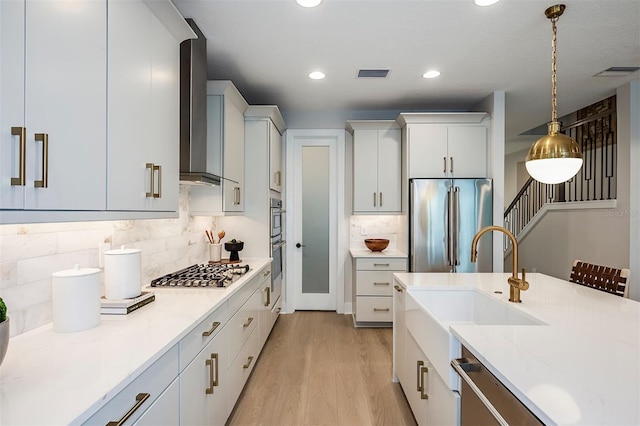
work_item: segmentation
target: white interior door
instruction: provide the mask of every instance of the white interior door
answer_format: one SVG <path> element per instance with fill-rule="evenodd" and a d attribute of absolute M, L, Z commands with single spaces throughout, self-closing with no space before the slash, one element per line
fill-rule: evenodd
<path fill-rule="evenodd" d="M 291 256 L 291 268 L 292 278 L 287 281 L 288 311 L 299 310 L 337 310 L 337 228 L 338 194 L 337 186 L 338 167 L 337 154 L 338 138 L 335 132 L 311 131 L 290 132 L 287 139 L 287 151 L 292 154 L 288 166 L 292 189 L 287 198 L 287 215 L 291 223 L 287 247 Z"/>

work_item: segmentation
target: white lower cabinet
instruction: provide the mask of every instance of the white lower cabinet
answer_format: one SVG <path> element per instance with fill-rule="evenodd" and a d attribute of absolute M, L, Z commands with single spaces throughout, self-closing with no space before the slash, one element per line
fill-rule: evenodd
<path fill-rule="evenodd" d="M 395 282 L 394 291 L 394 378 L 398 378 L 417 423 L 421 425 L 432 425 L 443 426 L 460 424 L 460 395 L 449 387 L 433 366 L 427 354 L 424 353 L 407 326 L 407 321 L 405 300 L 406 290 Z"/>
<path fill-rule="evenodd" d="M 406 258 L 378 257 L 356 258 L 353 263 L 353 280 L 354 322 L 358 325 L 367 325 L 390 324 L 393 320 L 393 300 L 392 295 L 393 273 L 406 271 Z"/>
<path fill-rule="evenodd" d="M 180 420 L 179 400 L 180 384 L 179 380 L 175 379 L 170 385 L 149 408 L 134 424 L 137 426 L 173 426 L 179 424 Z"/>
<path fill-rule="evenodd" d="M 178 345 L 175 345 L 148 368 L 131 383 L 85 422 L 86 425 L 107 424 L 113 424 L 130 425 L 142 419 L 143 415 L 156 418 L 155 410 L 163 410 L 163 405 L 173 405 L 176 409 L 179 403 L 178 396 L 171 392 L 163 394 L 166 390 L 177 377 L 179 370 L 179 354 Z M 154 404 L 162 395 L 163 404 Z M 148 424 L 145 419 L 142 424 Z"/>
<path fill-rule="evenodd" d="M 228 408 L 228 396 L 230 384 L 227 372 L 227 327 L 222 327 L 221 331 L 206 346 L 185 369 L 180 376 L 182 395 L 180 399 L 180 416 L 179 425 L 224 425 L 230 412 Z"/>

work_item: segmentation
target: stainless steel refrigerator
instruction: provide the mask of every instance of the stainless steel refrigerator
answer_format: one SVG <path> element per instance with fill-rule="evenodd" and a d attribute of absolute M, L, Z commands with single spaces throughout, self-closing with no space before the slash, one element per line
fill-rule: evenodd
<path fill-rule="evenodd" d="M 486 235 L 481 238 L 477 247 L 478 255 L 477 263 L 470 263 L 472 239 L 481 228 L 492 224 L 492 179 L 411 179 L 409 194 L 409 264 L 411 272 L 492 272 L 492 235 Z"/>

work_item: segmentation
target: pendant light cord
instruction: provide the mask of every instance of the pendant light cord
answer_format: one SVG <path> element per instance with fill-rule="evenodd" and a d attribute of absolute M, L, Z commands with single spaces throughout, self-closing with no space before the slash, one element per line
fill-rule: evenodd
<path fill-rule="evenodd" d="M 557 122 L 557 102 L 556 98 L 557 82 L 556 74 L 557 66 L 556 52 L 557 36 L 557 30 L 556 23 L 559 17 L 551 18 L 552 26 L 552 34 L 553 32 L 552 41 L 552 122 Z"/>

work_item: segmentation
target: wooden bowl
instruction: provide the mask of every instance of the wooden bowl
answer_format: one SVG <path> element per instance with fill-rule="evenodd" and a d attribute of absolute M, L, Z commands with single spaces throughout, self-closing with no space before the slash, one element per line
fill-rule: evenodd
<path fill-rule="evenodd" d="M 370 250 L 375 252 L 382 251 L 387 247 L 389 243 L 389 239 L 365 239 L 365 244 Z"/>

